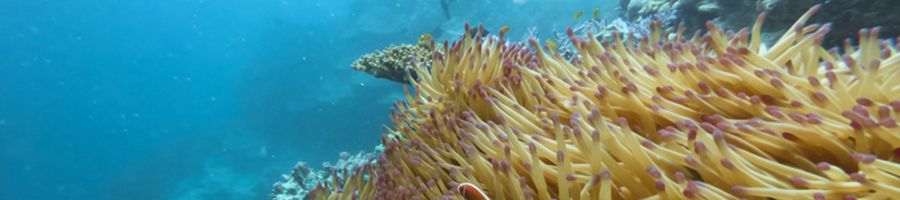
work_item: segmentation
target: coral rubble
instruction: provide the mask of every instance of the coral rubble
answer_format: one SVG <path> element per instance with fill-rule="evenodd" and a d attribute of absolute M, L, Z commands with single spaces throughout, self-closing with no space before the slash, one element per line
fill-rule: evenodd
<path fill-rule="evenodd" d="M 394 126 L 382 140 L 385 148 L 375 164 L 359 168 L 341 184 L 320 184 L 311 194 L 312 199 L 480 199 L 482 193 L 493 199 L 827 199 L 886 199 L 900 196 L 900 133 L 896 120 L 900 113 L 900 57 L 895 43 L 879 40 L 880 28 L 861 31 L 857 46 L 846 45 L 842 52 L 823 48 L 821 42 L 832 27 L 827 24 L 807 24 L 820 5 L 804 13 L 770 48 L 761 48 L 762 15 L 752 28 L 729 34 L 709 21 L 706 34 L 685 35 L 680 31 L 667 38 L 659 26 L 652 26 L 649 34 L 639 38 L 614 34 L 602 41 L 590 34 L 580 38 L 570 29 L 566 34 L 578 55 L 566 60 L 554 48 L 539 45 L 534 39 L 525 44 L 504 41 L 502 29 L 497 37 L 463 37 L 433 54 L 430 68 L 416 67 L 415 89 L 391 116 Z"/>

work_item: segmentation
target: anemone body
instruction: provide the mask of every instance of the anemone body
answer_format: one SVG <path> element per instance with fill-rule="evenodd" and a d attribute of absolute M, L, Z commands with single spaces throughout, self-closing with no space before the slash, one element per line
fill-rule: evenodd
<path fill-rule="evenodd" d="M 317 190 L 314 199 L 464 199 L 456 189 L 461 184 L 478 186 L 491 199 L 821 199 L 851 198 L 884 199 L 900 196 L 900 130 L 895 123 L 900 111 L 900 57 L 892 43 L 879 40 L 878 29 L 860 31 L 859 44 L 844 46 L 842 54 L 819 45 L 831 26 L 804 24 L 818 7 L 811 9 L 769 49 L 760 46 L 759 31 L 763 18 L 762 14 L 753 28 L 729 34 L 710 23 L 706 34 L 689 37 L 678 32 L 669 37 L 658 28 L 638 42 L 617 34 L 605 41 L 568 34 L 579 55 L 569 61 L 533 40 L 527 43 L 510 43 L 499 37 L 464 37 L 434 53 L 430 69 L 418 68 L 414 89 L 392 114 L 393 126 L 383 138 L 386 149 L 376 165 L 359 169 L 359 177 L 342 186 Z"/>

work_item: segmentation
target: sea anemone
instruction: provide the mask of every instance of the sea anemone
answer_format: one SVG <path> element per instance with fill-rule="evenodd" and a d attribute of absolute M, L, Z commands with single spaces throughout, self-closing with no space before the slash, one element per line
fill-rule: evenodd
<path fill-rule="evenodd" d="M 900 197 L 900 130 L 895 119 L 900 111 L 900 57 L 893 43 L 878 39 L 879 28 L 860 30 L 858 44 L 846 44 L 841 51 L 822 48 L 820 42 L 831 27 L 827 24 L 804 24 L 818 9 L 819 5 L 809 10 L 770 48 L 761 47 L 759 31 L 765 16 L 761 14 L 753 28 L 727 33 L 712 23 L 707 23 L 708 33 L 688 37 L 679 32 L 668 38 L 655 24 L 651 33 L 637 41 L 615 33 L 609 41 L 574 36 L 569 30 L 569 39 L 579 53 L 571 62 L 558 55 L 555 48 L 543 47 L 533 39 L 524 44 L 504 41 L 502 30 L 499 37 L 463 37 L 433 54 L 431 68 L 416 68 L 417 78 L 404 102 L 397 103 L 392 119 L 394 123 L 382 140 L 386 148 L 375 164 L 356 169 L 360 175 L 349 179 L 341 188 L 320 188 L 312 194 L 314 199 L 616 199 L 824 199 L 853 198 L 884 199 Z"/>

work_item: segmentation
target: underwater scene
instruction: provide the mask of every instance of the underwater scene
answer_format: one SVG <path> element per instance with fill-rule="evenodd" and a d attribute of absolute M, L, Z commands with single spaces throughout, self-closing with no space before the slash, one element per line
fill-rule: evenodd
<path fill-rule="evenodd" d="M 153 1 L 75 0 L 71 1 L 9 0 L 0 4 L 0 200 L 59 199 L 117 200 L 122 199 L 267 199 L 278 200 L 337 199 L 454 199 L 462 200 L 509 199 L 900 199 L 900 2 L 893 0 L 392 0 L 165 0 Z"/>

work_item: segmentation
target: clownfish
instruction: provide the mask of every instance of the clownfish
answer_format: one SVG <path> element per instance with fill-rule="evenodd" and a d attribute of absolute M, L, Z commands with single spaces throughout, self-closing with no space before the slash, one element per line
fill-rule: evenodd
<path fill-rule="evenodd" d="M 473 184 L 469 183 L 462 183 L 458 185 L 457 190 L 466 200 L 489 200 L 489 199 L 485 193 L 479 188 Z"/>

